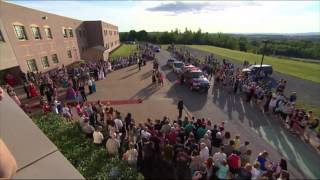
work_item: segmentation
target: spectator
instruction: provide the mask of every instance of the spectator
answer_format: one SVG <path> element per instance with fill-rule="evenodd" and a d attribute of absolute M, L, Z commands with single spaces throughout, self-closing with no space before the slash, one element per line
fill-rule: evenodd
<path fill-rule="evenodd" d="M 228 164 L 230 168 L 230 172 L 233 174 L 237 174 L 239 173 L 239 169 L 241 166 L 240 156 L 236 153 L 238 153 L 237 151 L 233 151 L 233 152 L 228 158 Z"/>
<path fill-rule="evenodd" d="M 200 158 L 203 162 L 207 160 L 209 157 L 209 150 L 205 143 L 200 143 Z"/>
<path fill-rule="evenodd" d="M 102 133 L 101 134 L 102 127 L 100 126 L 99 125 L 93 133 L 93 141 L 95 145 L 101 145 L 104 139 L 104 137 Z"/>
<path fill-rule="evenodd" d="M 216 176 L 220 179 L 228 179 L 229 169 L 229 168 L 228 164 L 226 160 L 224 160 L 220 163 L 217 163 L 217 167 L 219 168 L 217 172 L 216 171 Z"/>
<path fill-rule="evenodd" d="M 88 120 L 86 119 L 85 118 L 84 123 L 82 127 L 82 131 L 86 134 L 87 137 L 92 138 L 93 136 L 93 132 L 95 131 L 94 127 L 90 125 Z"/>
<path fill-rule="evenodd" d="M 118 141 L 116 133 L 113 133 L 111 137 L 111 138 L 108 139 L 106 145 L 106 147 L 107 153 L 113 156 L 114 156 L 118 155 L 119 151 L 120 145 L 119 141 Z"/>

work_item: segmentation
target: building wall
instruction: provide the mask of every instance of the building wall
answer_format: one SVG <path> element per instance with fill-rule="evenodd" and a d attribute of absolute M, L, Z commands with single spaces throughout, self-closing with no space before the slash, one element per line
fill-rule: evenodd
<path fill-rule="evenodd" d="M 119 34 L 118 27 L 108 23 L 102 22 L 103 35 L 104 47 L 106 47 L 109 51 L 110 52 L 116 48 L 120 45 Z"/>
<path fill-rule="evenodd" d="M 92 47 L 100 45 L 103 45 L 102 33 L 101 26 L 101 21 L 85 21 L 84 23 L 84 27 L 85 27 L 88 33 L 88 40 L 87 38 L 88 44 L 91 48 Z"/>
<path fill-rule="evenodd" d="M 0 41 L 0 69 L 5 69 L 13 67 L 18 66 L 18 63 L 12 48 L 7 34 L 5 30 L 1 18 L 0 20 L 0 30 L 4 40 L 4 42 Z"/>
<path fill-rule="evenodd" d="M 4 44 L 0 46 L 1 50 L 8 52 L 1 61 L 5 62 L 3 66 L 0 64 L 0 70 L 12 67 L 19 65 L 23 72 L 27 72 L 29 69 L 26 60 L 35 59 L 38 70 L 43 72 L 61 66 L 62 64 L 67 65 L 82 59 L 84 54 L 88 48 L 98 45 L 106 46 L 107 43 L 110 47 L 110 51 L 116 48 L 121 43 L 115 43 L 119 40 L 118 27 L 101 21 L 82 21 L 48 13 L 39 11 L 24 7 L 0 1 L 0 20 L 2 21 L 1 30 L 8 40 Z M 28 39 L 26 40 L 19 40 L 17 37 L 13 25 L 16 24 L 23 25 Z M 30 26 L 35 26 L 39 27 L 41 36 L 40 40 L 35 39 Z M 50 27 L 53 39 L 46 38 L 44 28 L 45 26 Z M 48 56 L 49 67 L 45 68 L 41 61 L 41 57 Z M 51 57 L 53 54 L 57 54 L 59 62 L 60 63 L 54 64 Z M 103 36 L 103 28 L 112 31 L 112 35 Z M 17 60 L 14 60 L 13 56 L 7 57 L 11 53 L 7 50 L 9 47 L 10 45 Z M 66 39 L 63 35 L 63 28 L 68 29 L 68 36 Z M 68 50 L 71 50 L 72 54 L 72 58 L 68 58 Z M 73 37 L 70 37 L 69 33 L 69 29 L 72 29 Z"/>

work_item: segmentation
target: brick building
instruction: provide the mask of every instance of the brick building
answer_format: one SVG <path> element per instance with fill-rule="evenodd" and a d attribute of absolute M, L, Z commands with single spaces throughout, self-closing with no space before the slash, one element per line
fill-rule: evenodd
<path fill-rule="evenodd" d="M 8 72 L 15 74 L 19 71 L 25 72 L 30 71 L 38 71 L 45 72 L 52 69 L 73 63 L 80 60 L 107 60 L 109 53 L 120 45 L 118 27 L 114 25 L 101 21 L 82 21 L 49 13 L 44 12 L 28 8 L 5 2 L 0 0 L 0 72 L 1 79 Z"/>

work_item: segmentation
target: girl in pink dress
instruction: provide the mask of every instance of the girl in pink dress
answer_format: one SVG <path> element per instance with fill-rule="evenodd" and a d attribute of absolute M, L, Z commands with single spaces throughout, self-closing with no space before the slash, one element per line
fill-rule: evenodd
<path fill-rule="evenodd" d="M 37 97 L 39 95 L 34 84 L 33 84 L 31 81 L 29 85 L 29 89 L 31 96 L 32 97 Z"/>

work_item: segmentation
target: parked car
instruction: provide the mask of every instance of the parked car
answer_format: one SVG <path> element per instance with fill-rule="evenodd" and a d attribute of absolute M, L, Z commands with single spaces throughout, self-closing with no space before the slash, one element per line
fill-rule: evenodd
<path fill-rule="evenodd" d="M 160 47 L 154 47 L 154 51 L 156 52 L 160 52 Z"/>
<path fill-rule="evenodd" d="M 255 74 L 259 73 L 260 70 L 260 75 L 269 76 L 273 73 L 273 69 L 271 65 L 267 65 L 263 64 L 262 66 L 258 65 L 252 65 L 247 68 L 242 69 L 242 72 L 246 72 L 250 74 Z"/>
<path fill-rule="evenodd" d="M 166 66 L 172 67 L 174 62 L 177 60 L 172 59 L 168 59 L 166 64 L 168 65 Z"/>
<path fill-rule="evenodd" d="M 190 64 L 188 65 L 186 65 L 182 67 L 182 73 L 186 73 L 184 72 L 194 69 L 200 69 Z"/>
<path fill-rule="evenodd" d="M 208 92 L 210 85 L 209 80 L 208 80 L 200 69 L 194 69 L 187 71 L 183 74 L 184 76 L 184 80 L 185 84 L 189 86 L 191 91 L 196 90 L 202 90 L 206 92 Z"/>
<path fill-rule="evenodd" d="M 173 66 L 173 71 L 178 74 L 180 74 L 182 71 L 182 67 L 183 69 L 184 63 L 181 61 L 174 61 L 173 64 L 172 68 Z"/>

